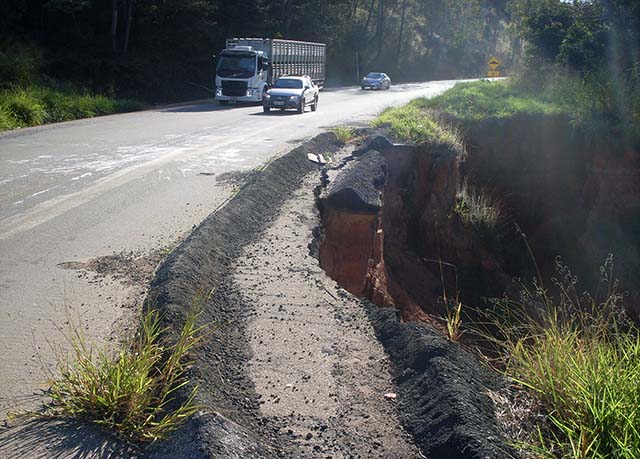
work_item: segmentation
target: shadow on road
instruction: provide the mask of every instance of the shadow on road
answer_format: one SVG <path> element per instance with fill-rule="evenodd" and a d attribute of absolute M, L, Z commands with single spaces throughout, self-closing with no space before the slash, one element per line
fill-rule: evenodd
<path fill-rule="evenodd" d="M 259 112 L 251 113 L 250 116 L 276 116 L 274 117 L 280 116 L 284 116 L 301 115 L 295 110 L 294 109 L 288 110 L 272 109 L 269 113 L 261 111 Z M 310 109 L 304 112 L 306 113 L 310 113 Z"/>
<path fill-rule="evenodd" d="M 32 419 L 20 422 L 0 429 L 0 456 L 7 459 L 22 459 L 27 457 L 37 459 L 68 459 L 111 458 L 116 457 L 137 458 L 143 456 L 142 451 L 105 434 L 95 426 L 88 424 L 68 421 Z"/>
<path fill-rule="evenodd" d="M 162 112 L 169 113 L 188 113 L 209 112 L 223 110 L 227 110 L 235 108 L 241 106 L 235 105 L 225 106 L 221 106 L 216 103 L 202 103 L 198 104 L 183 106 L 169 108 L 162 110 Z"/>

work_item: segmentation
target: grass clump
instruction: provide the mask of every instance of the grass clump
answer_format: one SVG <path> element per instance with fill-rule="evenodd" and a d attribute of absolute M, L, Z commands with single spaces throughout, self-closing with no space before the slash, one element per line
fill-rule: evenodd
<path fill-rule="evenodd" d="M 422 98 L 413 100 L 404 106 L 387 108 L 372 122 L 373 126 L 378 127 L 388 127 L 393 135 L 397 138 L 407 142 L 418 144 L 429 143 L 452 147 L 456 150 L 462 150 L 462 145 L 460 137 L 456 131 L 440 122 L 432 113 L 425 109 L 424 101 L 427 100 Z"/>
<path fill-rule="evenodd" d="M 600 271 L 608 287 L 600 300 L 587 295 L 579 295 L 575 287 L 577 279 L 558 261 L 559 280 L 555 280 L 556 294 L 552 296 L 541 284 L 529 289 L 523 288 L 520 300 L 500 300 L 491 314 L 491 323 L 497 331 L 494 336 L 502 355 L 500 367 L 517 383 L 530 391 L 540 403 L 546 415 L 546 425 L 538 425 L 538 434 L 524 448 L 543 457 L 557 457 L 579 459 L 600 459 L 609 458 L 630 459 L 640 457 L 640 334 L 636 326 L 626 318 L 619 303 L 621 298 L 615 291 L 615 283 L 609 282 L 611 258 Z"/>
<path fill-rule="evenodd" d="M 456 305 L 448 308 L 444 320 L 446 327 L 446 335 L 449 340 L 454 342 L 458 342 L 464 333 L 462 326 L 462 303 L 458 301 Z"/>
<path fill-rule="evenodd" d="M 162 327 L 159 315 L 151 310 L 143 315 L 136 335 L 129 340 L 116 353 L 105 350 L 96 350 L 88 344 L 79 328 L 73 329 L 68 337 L 72 347 L 72 359 L 58 351 L 58 377 L 52 378 L 49 393 L 51 400 L 45 411 L 45 416 L 83 419 L 99 425 L 127 441 L 152 441 L 164 438 L 188 419 L 199 408 L 194 403 L 197 387 L 192 390 L 186 400 L 179 402 L 176 397 L 176 392 L 188 384 L 187 370 L 190 363 L 188 355 L 199 340 L 202 328 L 195 325 L 198 314 L 190 314 L 176 339 L 170 344 L 164 336 L 167 329 Z"/>
<path fill-rule="evenodd" d="M 472 225 L 478 229 L 484 231 L 491 231 L 496 227 L 501 217 L 501 204 L 487 192 L 481 189 L 472 186 L 465 180 L 456 196 L 455 212 L 457 213 L 464 224 Z"/>
<path fill-rule="evenodd" d="M 342 126 L 340 126 L 332 129 L 335 135 L 337 140 L 342 144 L 346 144 L 352 140 L 356 137 L 357 133 L 356 129 L 351 128 Z"/>

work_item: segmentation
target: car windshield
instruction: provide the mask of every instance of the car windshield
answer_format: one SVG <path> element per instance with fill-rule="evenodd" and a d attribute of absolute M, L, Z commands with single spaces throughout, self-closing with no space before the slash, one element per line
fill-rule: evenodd
<path fill-rule="evenodd" d="M 217 72 L 220 77 L 237 78 L 247 78 L 251 77 L 255 74 L 256 64 L 256 60 L 254 56 L 248 55 L 222 55 L 219 62 Z"/>
<path fill-rule="evenodd" d="M 380 73 L 369 73 L 366 78 L 371 79 L 380 79 L 382 78 L 382 74 Z"/>
<path fill-rule="evenodd" d="M 278 80 L 274 86 L 274 88 L 302 88 L 302 81 L 298 79 L 284 79 L 282 78 Z"/>

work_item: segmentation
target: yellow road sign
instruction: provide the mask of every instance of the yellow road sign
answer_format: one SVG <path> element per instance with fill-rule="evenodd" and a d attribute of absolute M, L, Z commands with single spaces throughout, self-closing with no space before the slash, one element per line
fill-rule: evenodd
<path fill-rule="evenodd" d="M 500 71 L 496 70 L 489 70 L 487 73 L 487 77 L 492 78 L 496 77 L 500 77 L 501 75 Z"/>
<path fill-rule="evenodd" d="M 492 56 L 488 62 L 488 65 L 491 70 L 495 70 L 499 67 L 501 63 L 500 59 L 494 56 L 493 58 Z"/>

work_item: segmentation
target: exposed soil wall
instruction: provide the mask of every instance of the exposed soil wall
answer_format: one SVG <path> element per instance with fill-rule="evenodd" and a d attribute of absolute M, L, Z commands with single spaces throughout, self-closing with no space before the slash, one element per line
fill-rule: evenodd
<path fill-rule="evenodd" d="M 610 253 L 614 254 L 615 275 L 620 278 L 622 290 L 628 291 L 627 306 L 636 314 L 640 313 L 640 195 L 640 152 L 613 139 L 594 138 L 589 132 L 573 128 L 565 117 L 529 117 L 500 120 L 490 120 L 470 126 L 467 132 L 468 158 L 460 170 L 473 181 L 487 188 L 502 201 L 509 218 L 523 229 L 544 277 L 550 278 L 554 273 L 556 256 L 560 256 L 583 281 L 581 287 L 592 292 L 598 280 L 598 268 Z M 532 271 L 532 263 L 510 225 L 503 229 L 502 253 L 512 254 L 504 257 L 504 270 L 513 276 Z"/>
<path fill-rule="evenodd" d="M 460 286 L 465 285 L 465 294 L 472 298 L 501 294 L 509 280 L 500 267 L 502 262 L 495 257 L 481 238 L 463 225 L 453 210 L 460 181 L 460 152 L 427 146 L 413 147 L 394 146 L 378 137 L 354 154 L 354 165 L 347 163 L 338 179 L 319 197 L 324 233 L 320 246 L 320 264 L 329 275 L 351 292 L 382 306 L 396 307 L 404 321 L 419 320 L 437 324 L 430 315 L 445 315 L 445 307 L 440 300 L 445 294 L 455 298 Z M 370 212 L 364 216 L 357 210 L 349 210 L 351 203 L 339 199 L 349 189 L 353 194 L 367 186 L 377 191 L 381 204 L 375 212 Z M 364 175 L 369 155 L 380 155 L 384 158 L 384 180 L 378 186 L 341 178 L 356 174 Z M 355 224 L 366 218 L 366 224 Z M 369 149 L 375 146 L 380 152 Z"/>
<path fill-rule="evenodd" d="M 599 268 L 611 252 L 614 256 L 614 275 L 621 280 L 620 293 L 628 292 L 625 303 L 634 316 L 640 313 L 640 174 L 640 153 L 627 147 L 594 139 L 584 132 L 573 128 L 565 117 L 529 117 L 504 120 L 491 120 L 466 127 L 465 140 L 467 151 L 462 162 L 460 152 L 441 150 L 429 145 L 414 147 L 393 146 L 380 137 L 353 154 L 355 158 L 364 158 L 373 147 L 385 158 L 384 185 L 379 187 L 381 207 L 367 216 L 367 225 L 358 225 L 350 220 L 355 218 L 344 202 L 338 215 L 334 209 L 336 199 L 320 198 L 325 236 L 320 247 L 321 255 L 331 245 L 331 264 L 325 256 L 319 259 L 329 274 L 353 293 L 369 299 L 380 305 L 399 308 L 402 320 L 428 320 L 424 312 L 441 316 L 445 313 L 441 298 L 459 296 L 466 304 L 483 307 L 483 298 L 498 297 L 514 289 L 513 278 L 532 279 L 536 274 L 536 263 L 546 283 L 556 276 L 558 257 L 580 278 L 579 291 L 598 290 Z M 456 194 L 464 180 L 486 191 L 500 201 L 503 217 L 488 235 L 462 223 L 456 212 Z M 333 184 L 348 187 L 360 184 Z M 533 260 L 526 244 L 533 250 Z"/>

